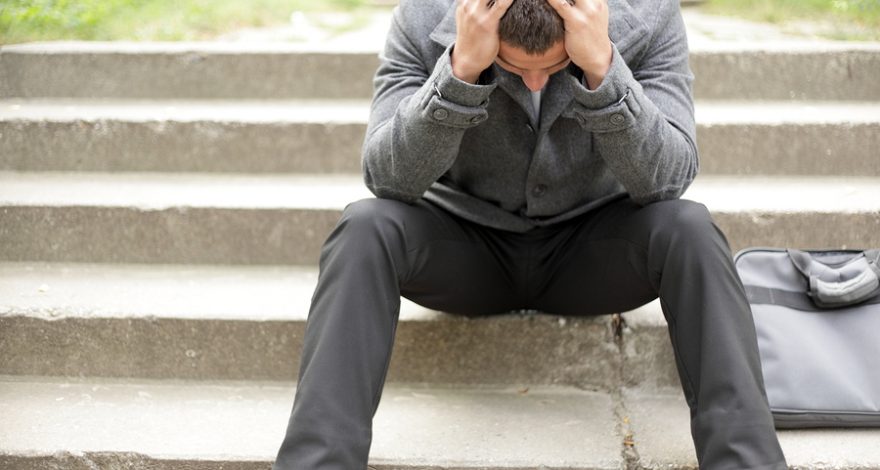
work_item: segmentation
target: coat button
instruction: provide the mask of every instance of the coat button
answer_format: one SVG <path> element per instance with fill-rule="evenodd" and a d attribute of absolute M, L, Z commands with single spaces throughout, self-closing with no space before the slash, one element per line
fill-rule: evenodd
<path fill-rule="evenodd" d="M 536 184 L 532 189 L 532 195 L 539 198 L 543 196 L 546 192 L 547 188 L 546 185 L 540 184 Z"/>
<path fill-rule="evenodd" d="M 447 119 L 449 115 L 449 112 L 445 109 L 440 108 L 442 109 L 437 109 L 433 112 L 433 116 L 435 120 L 441 121 Z"/>
<path fill-rule="evenodd" d="M 616 113 L 612 115 L 610 120 L 613 125 L 620 125 L 624 123 L 625 122 L 625 118 L 622 114 Z"/>

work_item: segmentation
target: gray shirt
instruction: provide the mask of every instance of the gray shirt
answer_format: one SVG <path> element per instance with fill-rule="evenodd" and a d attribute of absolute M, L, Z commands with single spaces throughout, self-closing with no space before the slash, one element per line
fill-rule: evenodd
<path fill-rule="evenodd" d="M 409 202 L 424 198 L 460 216 L 490 227 L 519 232 L 569 219 L 618 198 L 630 197 L 639 204 L 679 197 L 692 181 L 698 170 L 687 41 L 678 0 L 609 0 L 609 32 L 613 48 L 612 66 L 596 91 L 585 88 L 582 73 L 574 64 L 551 76 L 544 90 L 539 114 L 533 115 L 532 95 L 519 77 L 494 65 L 483 72 L 477 84 L 465 83 L 452 75 L 450 57 L 455 37 L 455 0 L 401 0 L 397 7 L 374 81 L 374 95 L 362 159 L 366 185 L 375 195 Z"/>

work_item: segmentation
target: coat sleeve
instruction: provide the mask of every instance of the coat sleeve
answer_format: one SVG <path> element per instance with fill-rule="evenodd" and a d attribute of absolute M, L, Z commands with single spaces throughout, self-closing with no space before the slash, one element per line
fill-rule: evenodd
<path fill-rule="evenodd" d="M 374 80 L 374 93 L 368 126 L 362 152 L 362 165 L 366 186 L 377 196 L 411 202 L 416 200 L 452 166 L 458 156 L 462 136 L 466 130 L 485 121 L 488 116 L 486 109 L 489 97 L 496 85 L 473 85 L 453 77 L 450 60 L 452 45 L 437 58 L 425 58 L 408 35 L 418 22 L 418 12 L 408 13 L 419 5 L 409 6 L 414 2 L 402 2 L 394 13 L 392 23 Z M 428 61 L 433 61 L 433 70 L 430 74 Z M 429 30 L 419 33 L 427 36 Z"/>
<path fill-rule="evenodd" d="M 567 116 L 577 119 L 583 129 L 593 133 L 594 147 L 636 203 L 642 204 L 681 197 L 699 170 L 692 92 L 693 76 L 689 68 L 686 32 L 677 1 L 662 2 L 648 47 L 637 66 L 631 71 L 614 45 L 611 68 L 598 88 L 592 91 L 586 88 L 578 77 L 570 77 L 576 82 L 575 102 Z"/>

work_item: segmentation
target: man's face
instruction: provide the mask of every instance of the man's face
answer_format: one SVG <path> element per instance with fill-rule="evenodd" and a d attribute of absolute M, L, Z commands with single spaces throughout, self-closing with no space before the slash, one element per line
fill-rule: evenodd
<path fill-rule="evenodd" d="M 532 55 L 503 41 L 500 45 L 496 63 L 505 70 L 520 76 L 527 87 L 532 91 L 540 91 L 546 84 L 550 76 L 566 67 L 571 62 L 564 47 L 564 42 L 560 41 L 542 54 Z"/>

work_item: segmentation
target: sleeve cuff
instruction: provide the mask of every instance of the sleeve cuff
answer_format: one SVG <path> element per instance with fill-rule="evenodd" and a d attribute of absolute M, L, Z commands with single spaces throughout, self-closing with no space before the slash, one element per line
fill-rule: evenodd
<path fill-rule="evenodd" d="M 485 107 L 488 103 L 489 96 L 495 90 L 496 84 L 472 84 L 459 79 L 453 75 L 451 63 L 451 55 L 454 44 L 452 44 L 440 58 L 437 63 L 433 74 L 430 80 L 437 91 L 441 94 L 443 99 L 463 106 L 476 107 Z"/>
<path fill-rule="evenodd" d="M 422 116 L 439 124 L 455 127 L 464 128 L 472 127 L 481 123 L 488 119 L 487 109 L 490 96 L 497 84 L 470 84 L 455 77 L 452 72 L 451 61 L 451 51 L 454 46 L 450 46 L 438 61 L 434 70 L 427 83 L 429 88 L 427 98 L 423 101 Z"/>
<path fill-rule="evenodd" d="M 576 119 L 584 129 L 594 132 L 611 132 L 625 129 L 634 125 L 640 109 L 633 95 L 633 89 L 636 85 L 632 73 L 619 53 L 616 46 L 612 43 L 612 59 L 611 66 L 599 87 L 595 90 L 590 90 L 584 85 L 583 78 L 572 75 L 568 78 L 573 81 L 574 97 L 574 105 L 564 116 Z"/>

